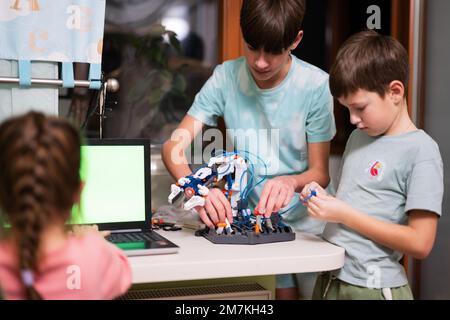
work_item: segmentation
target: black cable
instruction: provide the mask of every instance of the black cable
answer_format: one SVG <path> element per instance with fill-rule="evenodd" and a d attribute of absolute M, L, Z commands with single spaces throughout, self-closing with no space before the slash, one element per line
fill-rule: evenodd
<path fill-rule="evenodd" d="M 92 96 L 91 97 L 88 108 L 88 112 L 84 121 L 81 127 L 81 129 L 85 129 L 87 124 L 90 119 L 95 113 L 100 106 L 100 98 L 102 93 L 104 89 L 105 83 L 104 78 L 102 73 L 101 80 L 101 86 L 99 90 Z M 105 96 L 104 102 L 106 105 L 106 98 Z M 95 103 L 93 106 L 93 101 L 95 101 Z M 104 115 L 99 115 L 102 116 Z"/>

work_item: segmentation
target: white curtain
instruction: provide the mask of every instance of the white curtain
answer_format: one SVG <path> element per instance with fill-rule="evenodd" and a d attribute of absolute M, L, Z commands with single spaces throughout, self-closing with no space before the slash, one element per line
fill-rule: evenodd
<path fill-rule="evenodd" d="M 58 75 L 57 63 L 61 62 L 65 64 L 64 80 L 67 87 L 73 87 L 73 62 L 89 63 L 91 67 L 90 79 L 95 80 L 100 79 L 104 24 L 105 6 L 106 0 L 0 0 L 0 77 L 21 77 L 21 86 L 0 84 L 0 118 L 32 109 L 38 109 L 53 114 L 57 113 L 57 88 L 44 89 L 35 87 L 29 87 L 29 78 L 46 78 L 55 79 Z"/>

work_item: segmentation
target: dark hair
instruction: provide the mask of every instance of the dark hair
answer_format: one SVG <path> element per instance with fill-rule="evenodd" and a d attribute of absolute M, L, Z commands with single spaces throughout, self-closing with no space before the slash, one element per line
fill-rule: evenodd
<path fill-rule="evenodd" d="M 405 88 L 405 96 L 407 95 L 409 75 L 408 55 L 404 47 L 393 37 L 381 35 L 374 31 L 364 31 L 354 35 L 347 40 L 340 49 L 336 59 L 330 71 L 330 89 L 333 96 L 337 98 L 346 97 L 350 94 L 356 93 L 360 89 L 378 93 L 383 99 L 388 90 L 389 84 L 393 81 L 397 80 L 402 82 Z"/>
<path fill-rule="evenodd" d="M 256 49 L 262 49 L 269 53 L 278 54 L 289 47 L 295 40 L 298 34 L 301 30 L 306 7 L 305 0 L 244 0 L 241 10 L 240 19 L 240 23 L 244 41 Z"/>
<path fill-rule="evenodd" d="M 19 249 L 20 275 L 25 286 L 27 299 L 41 299 L 33 284 L 33 274 L 38 273 L 38 258 L 41 236 L 44 226 L 53 221 L 59 221 L 63 223 L 68 220 L 76 194 L 80 187 L 80 136 L 77 130 L 67 121 L 56 117 L 47 117 L 40 113 L 30 112 L 25 115 L 13 118 L 4 122 L 0 127 L 0 209 L 6 216 L 6 220 L 11 226 L 11 231 Z"/>

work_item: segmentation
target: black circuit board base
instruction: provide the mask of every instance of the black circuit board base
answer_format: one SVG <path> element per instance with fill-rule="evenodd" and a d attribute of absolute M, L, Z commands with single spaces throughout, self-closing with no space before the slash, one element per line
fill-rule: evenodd
<path fill-rule="evenodd" d="M 225 229 L 221 235 L 217 234 L 215 230 L 207 228 L 196 231 L 196 236 L 202 236 L 215 244 L 227 244 L 248 245 L 252 245 L 272 243 L 291 241 L 295 240 L 295 233 L 290 226 L 276 227 L 273 229 L 264 228 L 261 232 L 257 233 L 252 230 L 242 230 L 232 225 L 233 233 L 228 233 Z"/>

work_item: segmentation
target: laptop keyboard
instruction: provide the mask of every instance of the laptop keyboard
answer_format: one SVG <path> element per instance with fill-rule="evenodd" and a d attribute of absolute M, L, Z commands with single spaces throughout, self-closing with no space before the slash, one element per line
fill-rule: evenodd
<path fill-rule="evenodd" d="M 155 233 L 147 232 L 131 232 L 129 233 L 113 233 L 107 236 L 106 239 L 111 242 L 114 243 L 127 243 L 131 242 L 148 241 L 156 241 L 161 240 Z"/>

